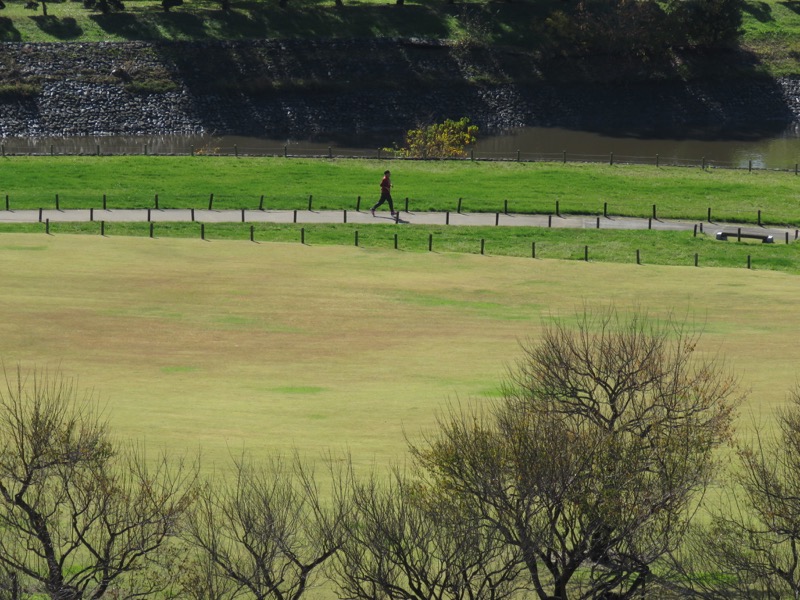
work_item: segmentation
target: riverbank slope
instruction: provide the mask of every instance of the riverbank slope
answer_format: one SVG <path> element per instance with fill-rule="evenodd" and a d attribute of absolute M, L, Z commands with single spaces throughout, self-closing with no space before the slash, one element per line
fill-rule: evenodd
<path fill-rule="evenodd" d="M 417 38 L 372 38 L 364 39 L 77 43 L 3 43 L 0 82 L 11 82 L 25 92 L 0 96 L 0 136 L 148 135 L 161 134 L 235 134 L 272 137 L 328 137 L 363 132 L 398 132 L 422 123 L 467 116 L 485 133 L 523 126 L 553 126 L 642 136 L 668 129 L 673 135 L 738 131 L 743 137 L 778 132 L 800 122 L 800 77 L 771 78 L 764 76 L 704 78 L 636 77 L 634 68 L 620 67 L 618 77 L 575 74 L 556 81 L 541 74 L 542 63 L 526 53 L 506 48 L 468 47 L 447 41 Z M 578 63 L 563 61 L 562 69 L 579 69 Z M 598 59 L 593 68 L 606 70 L 610 66 Z M 583 60 L 579 67 L 589 70 L 593 65 Z"/>

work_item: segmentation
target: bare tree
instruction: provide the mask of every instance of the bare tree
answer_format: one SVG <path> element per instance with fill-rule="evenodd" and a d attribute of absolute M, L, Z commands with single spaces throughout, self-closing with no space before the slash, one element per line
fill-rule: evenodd
<path fill-rule="evenodd" d="M 176 532 L 177 521 L 192 501 L 192 471 L 163 457 L 151 462 L 140 449 L 115 445 L 108 436 L 107 426 L 90 395 L 80 395 L 73 380 L 39 371 L 25 374 L 19 369 L 14 377 L 6 376 L 6 389 L 0 393 L 0 565 L 29 588 L 57 600 L 99 599 L 112 592 L 116 598 L 135 598 L 163 590 L 168 580 L 152 576 L 138 577 L 156 558 L 165 565 L 171 558 L 169 541 Z"/>
<path fill-rule="evenodd" d="M 690 520 L 698 495 L 703 492 L 718 468 L 714 450 L 729 437 L 733 410 L 739 401 L 734 380 L 717 360 L 696 357 L 697 335 L 689 332 L 685 323 L 651 320 L 640 314 L 624 317 L 612 308 L 598 313 L 583 311 L 573 328 L 562 320 L 545 327 L 541 341 L 523 344 L 523 357 L 506 384 L 503 397 L 488 414 L 452 411 L 441 419 L 437 433 L 412 450 L 420 465 L 438 479 L 440 487 L 471 506 L 522 555 L 533 587 L 539 598 L 628 598 L 643 594 L 647 585 L 654 585 L 652 565 L 677 547 Z"/>
<path fill-rule="evenodd" d="M 348 504 L 342 498 L 343 488 L 332 474 L 330 494 L 323 496 L 313 470 L 296 455 L 290 462 L 277 455 L 259 465 L 245 455 L 233 461 L 233 477 L 213 478 L 202 488 L 194 511 L 185 528 L 184 539 L 201 554 L 193 568 L 191 596 L 197 598 L 234 598 L 245 596 L 263 600 L 298 600 L 309 590 L 321 568 L 341 546 L 344 515 Z"/>
<path fill-rule="evenodd" d="M 791 395 L 789 406 L 779 411 L 777 431 L 773 434 L 756 430 L 755 442 L 739 447 L 740 467 L 733 470 L 731 484 L 722 489 L 719 504 L 711 510 L 711 521 L 708 526 L 698 528 L 689 545 L 679 556 L 679 572 L 691 592 L 704 598 L 800 598 L 800 389 L 795 389 Z"/>
<path fill-rule="evenodd" d="M 382 482 L 374 473 L 364 481 L 353 480 L 354 489 L 347 536 L 342 548 L 334 560 L 334 580 L 340 591 L 340 596 L 356 600 L 373 600 L 377 598 L 396 600 L 501 600 L 511 598 L 521 589 L 518 575 L 522 567 L 515 550 L 504 543 L 496 530 L 485 527 L 479 519 L 469 514 L 468 507 L 456 504 L 419 480 L 395 469 L 386 482 Z"/>

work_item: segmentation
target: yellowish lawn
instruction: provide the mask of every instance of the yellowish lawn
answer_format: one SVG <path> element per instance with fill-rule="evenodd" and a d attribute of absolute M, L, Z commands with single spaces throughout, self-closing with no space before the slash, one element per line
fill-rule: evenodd
<path fill-rule="evenodd" d="M 305 452 L 350 450 L 360 465 L 403 459 L 405 434 L 413 436 L 432 425 L 434 415 L 446 402 L 491 397 L 518 352 L 518 339 L 536 335 L 542 319 L 553 314 L 572 314 L 586 304 L 640 305 L 658 316 L 672 310 L 706 328 L 701 350 L 722 353 L 751 392 L 743 424 L 781 404 L 796 381 L 796 365 L 800 364 L 799 277 L 771 272 L 599 264 L 466 255 L 417 254 L 350 248 L 192 240 L 5 234 L 0 237 L 0 354 L 7 370 L 18 364 L 60 369 L 107 403 L 115 432 L 146 439 L 149 448 L 202 448 L 207 468 L 246 448 L 256 453 L 295 446 Z"/>

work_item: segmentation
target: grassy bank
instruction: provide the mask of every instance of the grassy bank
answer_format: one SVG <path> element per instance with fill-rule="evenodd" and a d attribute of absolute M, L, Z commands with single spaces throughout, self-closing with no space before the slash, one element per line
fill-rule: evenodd
<path fill-rule="evenodd" d="M 138 40 L 214 40 L 268 38 L 304 38 L 423 37 L 454 40 L 466 44 L 509 46 L 531 53 L 528 59 L 538 63 L 547 56 L 573 53 L 576 48 L 553 49 L 547 22 L 551 10 L 561 8 L 557 1 L 531 3 L 525 2 L 483 4 L 475 2 L 425 3 L 409 0 L 403 8 L 375 0 L 348 1 L 339 9 L 329 0 L 289 0 L 289 8 L 281 9 L 274 3 L 233 0 L 231 11 L 219 10 L 219 3 L 208 0 L 192 0 L 166 14 L 155 0 L 127 0 L 125 12 L 104 15 L 84 9 L 82 4 L 74 2 L 47 3 L 48 16 L 25 8 L 22 2 L 7 3 L 0 20 L 0 41 L 74 41 L 88 42 Z M 645 70 L 652 68 L 663 76 L 663 71 L 686 75 L 695 71 L 710 76 L 721 71 L 730 76 L 765 74 L 776 76 L 800 73 L 797 57 L 800 41 L 800 17 L 790 4 L 776 0 L 761 2 L 746 1 L 740 54 L 727 54 L 719 60 L 699 55 L 690 59 L 710 64 L 689 66 L 686 55 L 679 60 L 680 64 L 652 66 L 650 56 L 639 67 Z M 560 71 L 556 70 L 548 75 L 557 79 Z M 610 63 L 619 64 L 618 56 Z"/>
<path fill-rule="evenodd" d="M 360 195 L 362 210 L 377 200 L 378 184 L 384 168 L 392 169 L 395 201 L 403 208 L 407 197 L 411 211 L 456 211 L 460 197 L 464 212 L 498 212 L 508 207 L 509 212 L 547 214 L 588 214 L 651 217 L 655 208 L 657 218 L 707 220 L 709 208 L 714 220 L 748 223 L 761 223 L 791 226 L 800 226 L 800 179 L 791 172 L 752 171 L 644 166 L 543 163 L 511 163 L 263 158 L 115 156 L 111 157 L 16 157 L 1 158 L 4 176 L 0 189 L 0 210 L 5 195 L 10 209 L 56 208 L 56 195 L 61 209 L 102 207 L 104 195 L 108 208 L 154 208 L 157 195 L 160 208 L 208 208 L 212 193 L 214 209 L 257 209 L 262 201 L 265 209 L 307 209 L 311 196 L 313 209 L 355 209 Z"/>

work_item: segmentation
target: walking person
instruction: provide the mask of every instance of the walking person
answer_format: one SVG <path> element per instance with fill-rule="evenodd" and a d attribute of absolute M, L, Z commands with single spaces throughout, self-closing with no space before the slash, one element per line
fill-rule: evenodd
<path fill-rule="evenodd" d="M 396 216 L 393 205 L 393 202 L 391 194 L 391 188 L 392 186 L 390 178 L 390 171 L 386 170 L 380 184 L 381 193 L 379 201 L 371 208 L 371 213 L 374 218 L 375 214 L 375 210 L 385 202 L 388 202 L 392 217 Z"/>

